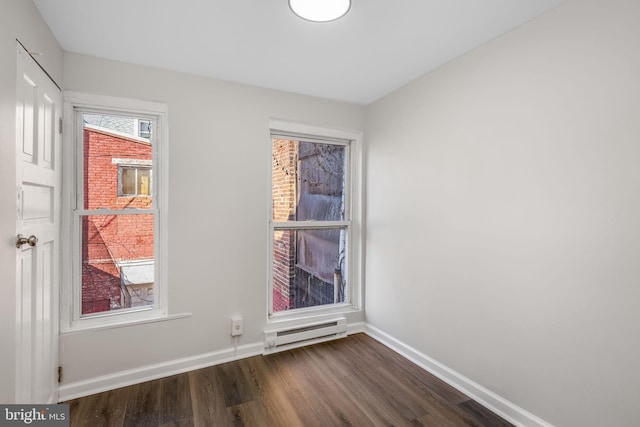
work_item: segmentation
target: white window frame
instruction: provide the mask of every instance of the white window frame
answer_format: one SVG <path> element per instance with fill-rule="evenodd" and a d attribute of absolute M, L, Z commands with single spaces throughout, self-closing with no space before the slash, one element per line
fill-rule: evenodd
<path fill-rule="evenodd" d="M 64 112 L 63 179 L 63 211 L 62 236 L 66 237 L 62 243 L 63 261 L 62 270 L 61 319 L 61 333 L 72 333 L 84 330 L 123 326 L 168 318 L 167 248 L 168 198 L 168 109 L 165 104 L 154 102 L 74 92 L 65 92 Z M 81 316 L 81 277 L 80 273 L 81 241 L 79 221 L 81 217 L 92 213 L 107 214 L 125 214 L 154 213 L 154 305 L 123 310 Z M 82 196 L 83 184 L 82 123 L 77 120 L 83 112 L 95 112 L 113 115 L 128 115 L 152 120 L 155 124 L 152 167 L 155 182 L 152 186 L 153 208 L 137 211 L 132 210 L 112 210 L 108 209 L 84 210 Z"/>
<path fill-rule="evenodd" d="M 350 313 L 362 310 L 363 293 L 362 274 L 363 267 L 362 246 L 362 132 L 328 128 L 281 120 L 273 119 L 269 122 L 270 133 L 269 138 L 269 160 L 271 164 L 273 152 L 273 137 L 288 138 L 292 140 L 307 139 L 318 142 L 326 141 L 329 143 L 348 146 L 345 176 L 347 192 L 344 221 L 322 221 L 278 222 L 273 220 L 272 185 L 273 181 L 272 168 L 269 168 L 269 230 L 267 294 L 268 293 L 267 322 L 272 323 L 293 320 L 305 320 L 325 315 Z M 344 225 L 347 230 L 347 294 L 344 302 L 275 312 L 273 310 L 273 257 L 274 231 L 281 228 L 296 229 L 321 228 L 326 227 L 335 228 Z"/>

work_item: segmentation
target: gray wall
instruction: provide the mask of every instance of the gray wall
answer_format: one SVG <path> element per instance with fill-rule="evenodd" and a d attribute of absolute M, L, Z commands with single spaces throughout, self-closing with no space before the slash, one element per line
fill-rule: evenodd
<path fill-rule="evenodd" d="M 535 414 L 557 426 L 633 426 L 640 420 L 640 285 L 640 24 L 640 3 L 635 0 L 570 0 L 556 9 L 422 77 L 370 106 L 367 112 L 367 215 L 366 312 L 367 322 Z"/>
<path fill-rule="evenodd" d="M 321 126 L 358 130 L 364 128 L 364 107 L 306 97 L 73 54 L 64 54 L 64 87 L 68 90 L 163 102 L 169 108 L 169 314 L 189 312 L 194 315 L 189 318 L 108 330 L 65 335 L 61 340 L 62 357 L 66 384 L 126 370 L 262 341 L 267 316 L 268 222 L 269 217 L 271 152 L 269 130 L 269 118 L 278 118 Z M 244 315 L 244 334 L 237 340 L 230 338 L 230 315 Z M 361 322 L 364 317 L 362 313 L 349 316 L 350 322 Z"/>
<path fill-rule="evenodd" d="M 20 40 L 29 51 L 43 53 L 36 59 L 43 65 L 58 84 L 62 82 L 62 50 L 58 44 L 31 1 L 17 0 L 0 0 L 0 194 L 0 344 L 0 402 L 7 403 L 14 401 L 15 358 L 15 326 L 16 250 L 12 243 L 15 239 L 16 231 L 15 201 L 16 181 L 15 158 L 16 138 L 15 134 L 16 122 L 16 39 Z"/>

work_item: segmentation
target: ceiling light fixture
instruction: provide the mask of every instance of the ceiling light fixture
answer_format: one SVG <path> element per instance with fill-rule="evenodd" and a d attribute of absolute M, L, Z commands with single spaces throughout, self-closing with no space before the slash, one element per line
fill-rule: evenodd
<path fill-rule="evenodd" d="M 336 20 L 342 17 L 350 10 L 351 4 L 351 0 L 289 0 L 289 6 L 293 13 L 303 19 L 315 22 L 327 22 Z"/>

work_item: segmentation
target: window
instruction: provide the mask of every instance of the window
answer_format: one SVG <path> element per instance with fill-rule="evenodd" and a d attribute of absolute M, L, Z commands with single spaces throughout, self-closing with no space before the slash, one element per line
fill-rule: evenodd
<path fill-rule="evenodd" d="M 147 120 L 139 120 L 138 123 L 138 136 L 142 138 L 149 139 L 150 139 L 152 134 L 151 131 L 151 121 Z"/>
<path fill-rule="evenodd" d="M 272 317 L 301 311 L 344 308 L 357 308 L 359 300 L 359 241 L 358 237 L 359 187 L 358 165 L 359 155 L 359 134 L 275 122 L 271 134 L 272 160 L 270 237 L 271 235 L 270 265 L 269 312 Z"/>
<path fill-rule="evenodd" d="M 127 196 L 131 197 L 140 196 L 151 196 L 151 167 L 119 166 L 118 171 L 118 196 Z"/>
<path fill-rule="evenodd" d="M 71 256 L 63 269 L 71 284 L 63 292 L 63 307 L 68 307 L 69 319 L 63 319 L 62 331 L 166 315 L 166 271 L 158 261 L 166 257 L 165 217 L 166 205 L 166 157 L 166 133 L 160 132 L 165 120 L 165 107 L 159 104 L 88 95 L 69 94 L 66 113 L 70 116 L 75 149 L 68 149 L 67 154 L 76 168 L 65 176 L 66 185 L 76 187 L 71 193 L 69 223 L 64 226 L 69 228 Z M 138 132 L 144 122 L 149 132 L 148 137 L 142 137 Z"/>

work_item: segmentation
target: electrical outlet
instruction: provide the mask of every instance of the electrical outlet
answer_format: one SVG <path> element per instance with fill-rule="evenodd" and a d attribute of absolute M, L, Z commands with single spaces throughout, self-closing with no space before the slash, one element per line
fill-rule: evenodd
<path fill-rule="evenodd" d="M 242 335 L 243 331 L 243 320 L 241 316 L 231 316 L 231 336 L 237 336 Z"/>

